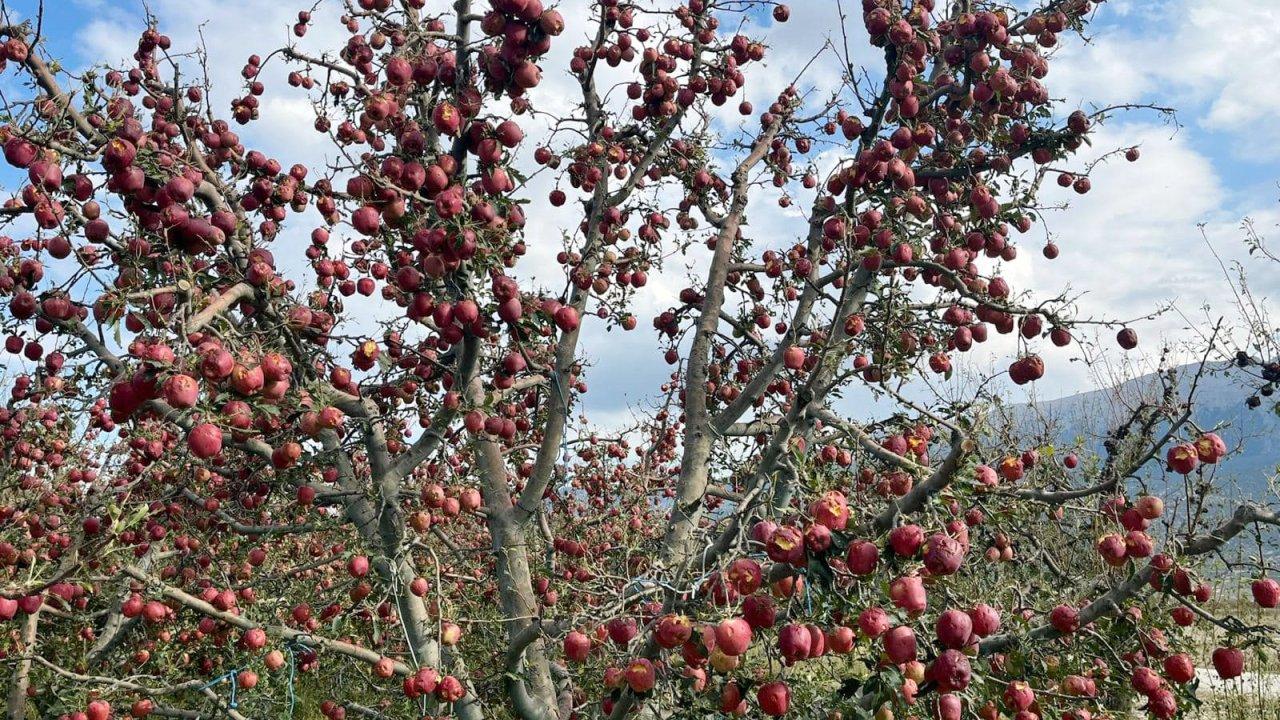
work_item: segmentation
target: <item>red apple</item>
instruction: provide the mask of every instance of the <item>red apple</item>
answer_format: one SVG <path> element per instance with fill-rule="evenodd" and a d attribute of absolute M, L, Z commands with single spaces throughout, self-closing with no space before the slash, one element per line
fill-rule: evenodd
<path fill-rule="evenodd" d="M 773 681 L 760 686 L 757 692 L 757 698 L 762 712 L 771 717 L 781 717 L 789 711 L 790 697 L 789 687 L 785 682 Z"/>
<path fill-rule="evenodd" d="M 1219 647 L 1213 651 L 1211 658 L 1214 667 L 1220 677 L 1225 680 L 1232 679 L 1241 675 L 1244 667 L 1244 656 L 1242 651 L 1233 647 Z"/>

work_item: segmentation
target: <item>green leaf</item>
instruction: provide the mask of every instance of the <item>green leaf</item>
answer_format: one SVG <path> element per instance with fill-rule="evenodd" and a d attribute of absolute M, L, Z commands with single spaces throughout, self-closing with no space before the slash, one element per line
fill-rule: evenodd
<path fill-rule="evenodd" d="M 829 589 L 832 585 L 834 580 L 834 576 L 826 563 L 821 558 L 811 558 L 808 567 L 808 577 L 810 582 L 817 581 L 823 589 Z"/>

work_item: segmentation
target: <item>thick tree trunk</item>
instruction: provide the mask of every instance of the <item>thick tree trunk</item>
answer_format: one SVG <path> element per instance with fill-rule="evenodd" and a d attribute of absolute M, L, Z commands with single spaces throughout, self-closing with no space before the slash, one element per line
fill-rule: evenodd
<path fill-rule="evenodd" d="M 38 609 L 36 612 L 26 616 L 22 632 L 22 659 L 16 664 L 7 701 L 7 717 L 11 720 L 24 720 L 27 716 L 27 693 L 30 686 L 30 673 L 32 662 L 31 657 L 35 650 L 40 613 Z"/>
<path fill-rule="evenodd" d="M 538 604 L 532 589 L 532 577 L 529 566 L 526 526 L 515 519 L 504 461 L 498 446 L 490 440 L 480 440 L 477 445 L 483 467 L 484 484 L 483 493 L 494 551 L 497 557 L 497 583 L 509 642 L 513 642 L 532 625 L 540 622 Z M 523 654 L 526 697 L 521 696 L 521 684 L 517 684 L 512 702 L 522 718 L 556 718 L 558 714 L 557 694 L 543 640 L 538 636 L 524 648 Z"/>
<path fill-rule="evenodd" d="M 662 565 L 669 570 L 677 569 L 688 560 L 692 552 L 691 538 L 702 516 L 709 475 L 711 453 L 716 437 L 707 406 L 707 383 L 712 339 L 720 324 L 720 315 L 735 244 L 740 240 L 740 229 L 747 206 L 751 172 L 764 157 L 780 127 L 780 119 L 763 130 L 753 145 L 752 151 L 738 164 L 732 174 L 733 196 L 725 215 L 719 220 L 714 253 L 708 274 L 705 293 L 689 357 L 685 383 L 684 411 L 686 423 L 680 472 L 676 493 L 662 548 Z"/>
<path fill-rule="evenodd" d="M 366 545 L 379 551 L 372 566 L 394 599 L 405 630 L 405 638 L 418 665 L 446 669 L 439 642 L 432 630 L 432 622 L 424 600 L 410 592 L 410 585 L 417 573 L 412 563 L 401 551 L 403 539 L 403 518 L 397 501 L 399 481 L 389 482 L 386 475 L 378 485 L 381 494 L 391 493 L 392 501 L 384 500 L 382 511 L 378 512 L 357 484 L 350 459 L 341 448 L 336 434 L 329 432 L 321 436 L 327 450 L 335 454 L 339 471 L 339 485 L 344 493 L 343 509 L 347 519 L 357 531 Z M 462 670 L 457 670 L 457 676 L 467 688 L 467 694 L 461 702 L 455 704 L 455 713 L 464 720 L 477 720 L 481 717 L 473 686 Z"/>

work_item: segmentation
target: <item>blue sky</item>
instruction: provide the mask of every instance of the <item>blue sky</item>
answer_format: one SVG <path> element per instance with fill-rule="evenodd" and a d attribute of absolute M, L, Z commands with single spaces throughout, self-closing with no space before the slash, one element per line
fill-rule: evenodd
<path fill-rule="evenodd" d="M 1103 372 L 1069 361 L 1069 354 L 1043 347 L 1051 373 L 1031 390 L 1048 398 L 1109 383 L 1115 376 L 1152 369 L 1160 340 L 1186 338 L 1189 326 L 1205 324 L 1204 305 L 1231 319 L 1230 294 L 1214 255 L 1246 262 L 1240 222 L 1250 216 L 1265 235 L 1280 222 L 1277 158 L 1280 153 L 1280 85 L 1270 81 L 1280 63 L 1280 46 L 1272 37 L 1280 22 L 1280 4 L 1253 0 L 1114 0 L 1100 5 L 1086 45 L 1073 38 L 1059 50 L 1045 84 L 1071 107 L 1089 108 L 1114 103 L 1154 103 L 1178 109 L 1178 127 L 1147 111 L 1121 114 L 1096 134 L 1093 153 L 1140 144 L 1143 156 L 1139 163 L 1112 162 L 1096 170 L 1093 193 L 1082 197 L 1050 187 L 1046 203 L 1071 203 L 1067 211 L 1050 213 L 1045 227 L 1064 252 L 1053 264 L 1039 257 L 1044 235 L 1023 239 L 1023 256 L 1003 271 L 1018 286 L 1049 294 L 1065 291 L 1080 295 L 1080 314 L 1088 316 L 1139 317 L 1170 301 L 1178 310 L 1137 326 L 1145 352 L 1121 355 L 1108 338 L 1102 344 L 1112 361 Z M 260 0 L 154 0 L 149 4 L 178 49 L 191 49 L 201 23 L 211 56 L 226 59 L 214 70 L 215 97 L 224 104 L 239 88 L 237 72 L 250 52 L 264 55 L 285 42 L 299 4 Z M 598 412 L 624 418 L 627 405 L 642 400 L 667 377 L 647 319 L 671 303 L 671 295 L 686 283 L 679 278 L 654 281 L 641 298 L 640 331 L 587 337 L 583 349 L 593 364 L 588 404 Z M 48 0 L 43 20 L 47 47 L 74 67 L 130 55 L 143 22 L 142 3 L 131 0 Z M 833 1 L 795 0 L 791 22 L 769 30 L 770 56 L 765 65 L 748 73 L 747 95 L 760 107 L 807 62 L 835 24 Z M 264 121 L 249 127 L 247 140 L 285 162 L 323 163 L 325 149 L 309 128 L 311 115 L 304 96 L 272 89 L 264 99 Z M 552 217 L 530 230 L 530 273 L 554 285 L 555 266 L 545 260 L 559 248 L 560 232 L 574 221 Z M 759 235 L 786 243 L 797 235 L 797 217 L 775 210 L 752 214 Z M 335 48 L 343 34 L 323 17 L 340 3 L 326 0 L 308 43 Z M 1013 351 L 1002 339 L 989 343 L 989 352 L 966 360 L 977 370 L 1004 366 Z M 548 73 L 540 102 L 565 105 L 573 94 L 554 73 Z M 562 5 L 570 24 L 566 37 L 578 40 L 587 0 L 566 0 Z M 1277 274 L 1269 266 L 1253 264 L 1252 284 L 1259 295 L 1271 295 Z M 816 87 L 828 86 L 836 77 L 819 62 L 807 80 Z M 11 14 L 32 15 L 34 0 L 6 0 Z M 861 41 L 861 28 L 850 25 L 855 45 Z M 687 268 L 697 273 L 701 260 L 690 257 Z M 570 51 L 573 42 L 562 42 L 553 53 Z"/>

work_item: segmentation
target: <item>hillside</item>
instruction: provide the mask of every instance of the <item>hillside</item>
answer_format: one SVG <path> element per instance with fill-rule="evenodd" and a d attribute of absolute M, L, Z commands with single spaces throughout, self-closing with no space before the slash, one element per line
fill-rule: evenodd
<path fill-rule="evenodd" d="M 1219 466 L 1216 479 L 1225 487 L 1236 486 L 1242 495 L 1260 499 L 1267 491 L 1268 481 L 1280 463 L 1280 419 L 1268 403 L 1257 409 L 1248 409 L 1244 402 L 1248 394 L 1236 370 L 1220 367 L 1203 375 L 1197 386 L 1193 421 L 1204 429 L 1216 429 L 1232 450 L 1230 457 Z M 1138 377 L 1109 388 L 1081 393 L 1049 401 L 1011 407 L 1009 412 L 1020 431 L 1026 432 L 1038 427 L 1049 427 L 1055 444 L 1064 447 L 1083 446 L 1100 453 L 1103 439 L 1141 400 L 1158 397 L 1160 385 L 1158 376 L 1151 374 Z M 1177 368 L 1179 391 L 1185 397 L 1194 376 L 1195 366 Z"/>

